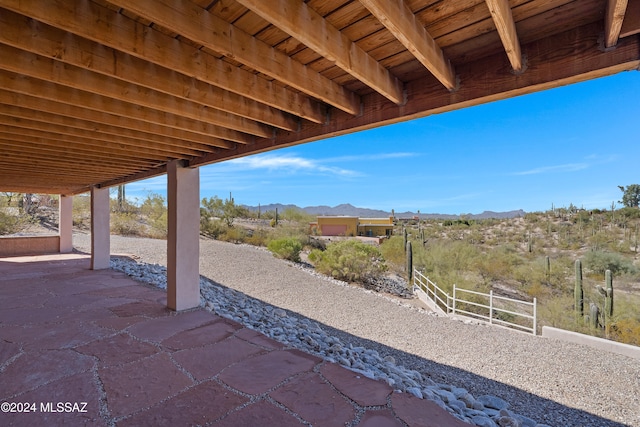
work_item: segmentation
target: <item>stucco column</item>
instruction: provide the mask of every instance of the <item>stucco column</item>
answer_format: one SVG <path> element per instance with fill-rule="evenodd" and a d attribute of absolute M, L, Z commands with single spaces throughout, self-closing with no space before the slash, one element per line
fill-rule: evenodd
<path fill-rule="evenodd" d="M 73 223 L 72 216 L 72 207 L 73 197 L 69 196 L 61 195 L 59 197 L 59 238 L 60 236 L 59 249 L 60 253 L 69 253 L 73 251 L 72 234 Z"/>
<path fill-rule="evenodd" d="M 91 256 L 91 269 L 96 270 L 109 268 L 110 254 L 110 221 L 109 188 L 99 188 L 93 187 L 91 190 L 91 247 L 92 251 Z"/>
<path fill-rule="evenodd" d="M 167 281 L 167 304 L 169 308 L 177 311 L 197 307 L 200 303 L 199 268 L 199 235 L 200 213 L 199 188 L 199 168 L 183 168 L 179 161 L 173 161 L 168 164 L 168 198 Z"/>

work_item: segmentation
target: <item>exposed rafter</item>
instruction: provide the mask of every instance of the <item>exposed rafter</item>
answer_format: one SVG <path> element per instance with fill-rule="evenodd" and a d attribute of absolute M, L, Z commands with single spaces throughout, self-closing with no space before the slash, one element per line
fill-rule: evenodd
<path fill-rule="evenodd" d="M 490 12 L 503 45 L 512 67 L 515 72 L 522 72 L 523 66 L 521 48 L 514 20 L 508 0 L 485 0 Z"/>
<path fill-rule="evenodd" d="M 208 48 L 221 53 L 286 84 L 351 114 L 358 114 L 360 110 L 359 100 L 357 96 L 331 80 L 293 60 L 289 56 L 212 14 L 190 1 L 172 0 L 111 0 L 110 2 L 186 37 L 192 40 L 196 40 Z"/>
<path fill-rule="evenodd" d="M 44 4 L 39 0 L 2 0 L 2 6 L 15 12 L 104 45 L 157 65 L 191 76 L 202 81 L 299 116 L 317 123 L 322 123 L 325 119 L 325 115 L 320 104 L 304 96 L 268 81 L 244 69 L 235 67 L 192 46 L 133 20 L 119 13 L 88 1 L 78 0 L 53 0 Z"/>
<path fill-rule="evenodd" d="M 106 112 L 114 115 L 133 118 L 139 120 L 161 125 L 168 124 L 176 128 L 209 136 L 214 136 L 232 141 L 237 140 L 244 143 L 252 143 L 252 138 L 245 134 L 169 113 L 135 105 L 127 102 L 106 98 L 79 90 L 28 77 L 5 71 L 0 71 L 0 87 L 16 92 L 72 105 L 81 105 L 92 110 Z M 223 140 L 224 147 L 229 148 L 233 147 L 233 143 Z"/>
<path fill-rule="evenodd" d="M 454 68 L 439 46 L 418 20 L 403 0 L 359 0 L 421 63 L 449 90 L 454 90 L 457 86 Z"/>
<path fill-rule="evenodd" d="M 402 83 L 386 69 L 310 7 L 298 0 L 275 0 L 266 2 L 261 0 L 237 0 L 237 1 L 287 33 L 338 66 L 393 102 L 397 104 L 404 104 L 404 99 Z"/>
<path fill-rule="evenodd" d="M 607 0 L 605 20 L 605 46 L 608 48 L 616 45 L 620 36 L 622 25 L 624 20 L 628 2 L 628 0 Z"/>
<path fill-rule="evenodd" d="M 622 24 L 620 35 L 621 38 L 628 37 L 640 33 L 640 1 L 636 0 L 632 0 L 631 2 L 628 2 L 624 20 Z"/>
<path fill-rule="evenodd" d="M 119 141 L 121 136 L 135 138 L 151 142 L 157 146 L 167 146 L 190 150 L 207 151 L 210 147 L 233 148 L 235 144 L 217 138 L 164 125 L 160 125 L 131 118 L 88 109 L 74 105 L 66 104 L 21 93 L 0 89 L 0 102 L 12 106 L 11 111 L 12 116 L 19 114 L 22 108 L 27 109 L 28 113 L 22 117 L 38 118 L 47 113 L 47 122 L 115 135 Z M 28 85 L 19 85 L 15 87 L 28 91 Z M 196 155 L 198 152 L 180 151 L 183 153 Z"/>
<path fill-rule="evenodd" d="M 104 76 L 113 77 L 172 96 L 197 103 L 204 106 L 254 120 L 288 130 L 297 129 L 297 121 L 290 115 L 255 101 L 250 101 L 232 92 L 210 85 L 191 77 L 179 74 L 166 68 L 146 63 L 141 59 L 101 46 L 97 43 L 65 32 L 45 24 L 37 23 L 21 15 L 7 11 L 0 15 L 0 27 L 4 28 L 0 33 L 0 42 L 42 56 L 55 59 L 82 69 L 96 72 Z M 230 120 L 227 127 L 235 128 Z M 149 74 L 155 75 L 153 79 L 148 78 Z"/>
<path fill-rule="evenodd" d="M 177 160 L 190 168 L 467 107 L 640 67 L 640 0 L 272 0 L 47 0 L 0 0 L 0 191 L 77 193 L 93 187 L 107 187 L 167 173 L 167 164 Z"/>
<path fill-rule="evenodd" d="M 265 137 L 272 137 L 272 131 L 268 126 L 217 110 L 209 109 L 198 104 L 125 82 L 121 80 L 102 76 L 74 66 L 67 65 L 58 61 L 22 51 L 12 47 L 0 44 L 0 57 L 13 57 L 14 61 L 0 61 L 0 69 L 58 84 L 85 92 L 99 95 L 112 99 L 142 106 L 173 114 L 219 127 L 215 133 L 220 137 L 233 140 L 237 142 L 246 143 L 251 141 L 251 137 L 239 132 Z"/>

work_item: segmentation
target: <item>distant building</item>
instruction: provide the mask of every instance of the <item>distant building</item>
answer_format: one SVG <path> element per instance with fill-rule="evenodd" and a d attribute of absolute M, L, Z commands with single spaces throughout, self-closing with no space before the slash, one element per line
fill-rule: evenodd
<path fill-rule="evenodd" d="M 383 218 L 361 218 L 353 216 L 318 216 L 317 221 L 310 223 L 311 233 L 324 236 L 366 236 L 370 237 L 385 236 L 392 236 L 394 224 L 393 217 Z"/>

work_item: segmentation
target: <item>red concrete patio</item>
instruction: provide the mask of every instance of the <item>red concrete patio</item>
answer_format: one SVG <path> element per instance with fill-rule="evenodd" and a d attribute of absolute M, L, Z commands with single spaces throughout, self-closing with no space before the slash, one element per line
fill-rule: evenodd
<path fill-rule="evenodd" d="M 0 258 L 0 426 L 66 425 L 127 426 L 176 426 L 199 425 L 224 426 L 434 426 L 468 426 L 434 404 L 406 394 L 394 393 L 387 384 L 367 379 L 341 367 L 295 349 L 288 349 L 274 340 L 203 309 L 197 309 L 176 313 L 166 308 L 166 292 L 136 282 L 113 270 L 89 270 L 90 257 L 76 254 Z M 26 408 L 31 412 L 6 412 Z"/>

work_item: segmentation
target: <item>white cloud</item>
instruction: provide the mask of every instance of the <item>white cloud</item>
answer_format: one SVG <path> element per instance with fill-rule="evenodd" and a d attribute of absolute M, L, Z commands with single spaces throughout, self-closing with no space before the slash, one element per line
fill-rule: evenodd
<path fill-rule="evenodd" d="M 571 163 L 567 164 L 550 166 L 539 167 L 525 171 L 516 172 L 511 175 L 530 175 L 548 173 L 569 172 L 573 172 L 586 169 L 590 166 L 588 163 Z"/>
<path fill-rule="evenodd" d="M 357 162 L 368 161 L 383 160 L 401 158 L 410 157 L 414 157 L 420 155 L 419 153 L 403 152 L 396 152 L 394 153 L 364 154 L 362 155 L 345 156 L 322 159 L 321 162 Z"/>
<path fill-rule="evenodd" d="M 262 155 L 260 156 L 252 156 L 239 158 L 231 160 L 225 163 L 228 165 L 238 166 L 243 169 L 266 169 L 270 171 L 285 171 L 289 172 L 296 171 L 306 171 L 310 172 L 335 174 L 343 176 L 356 176 L 361 174 L 356 171 L 336 167 L 324 166 L 318 161 L 297 156 L 285 155 Z"/>

